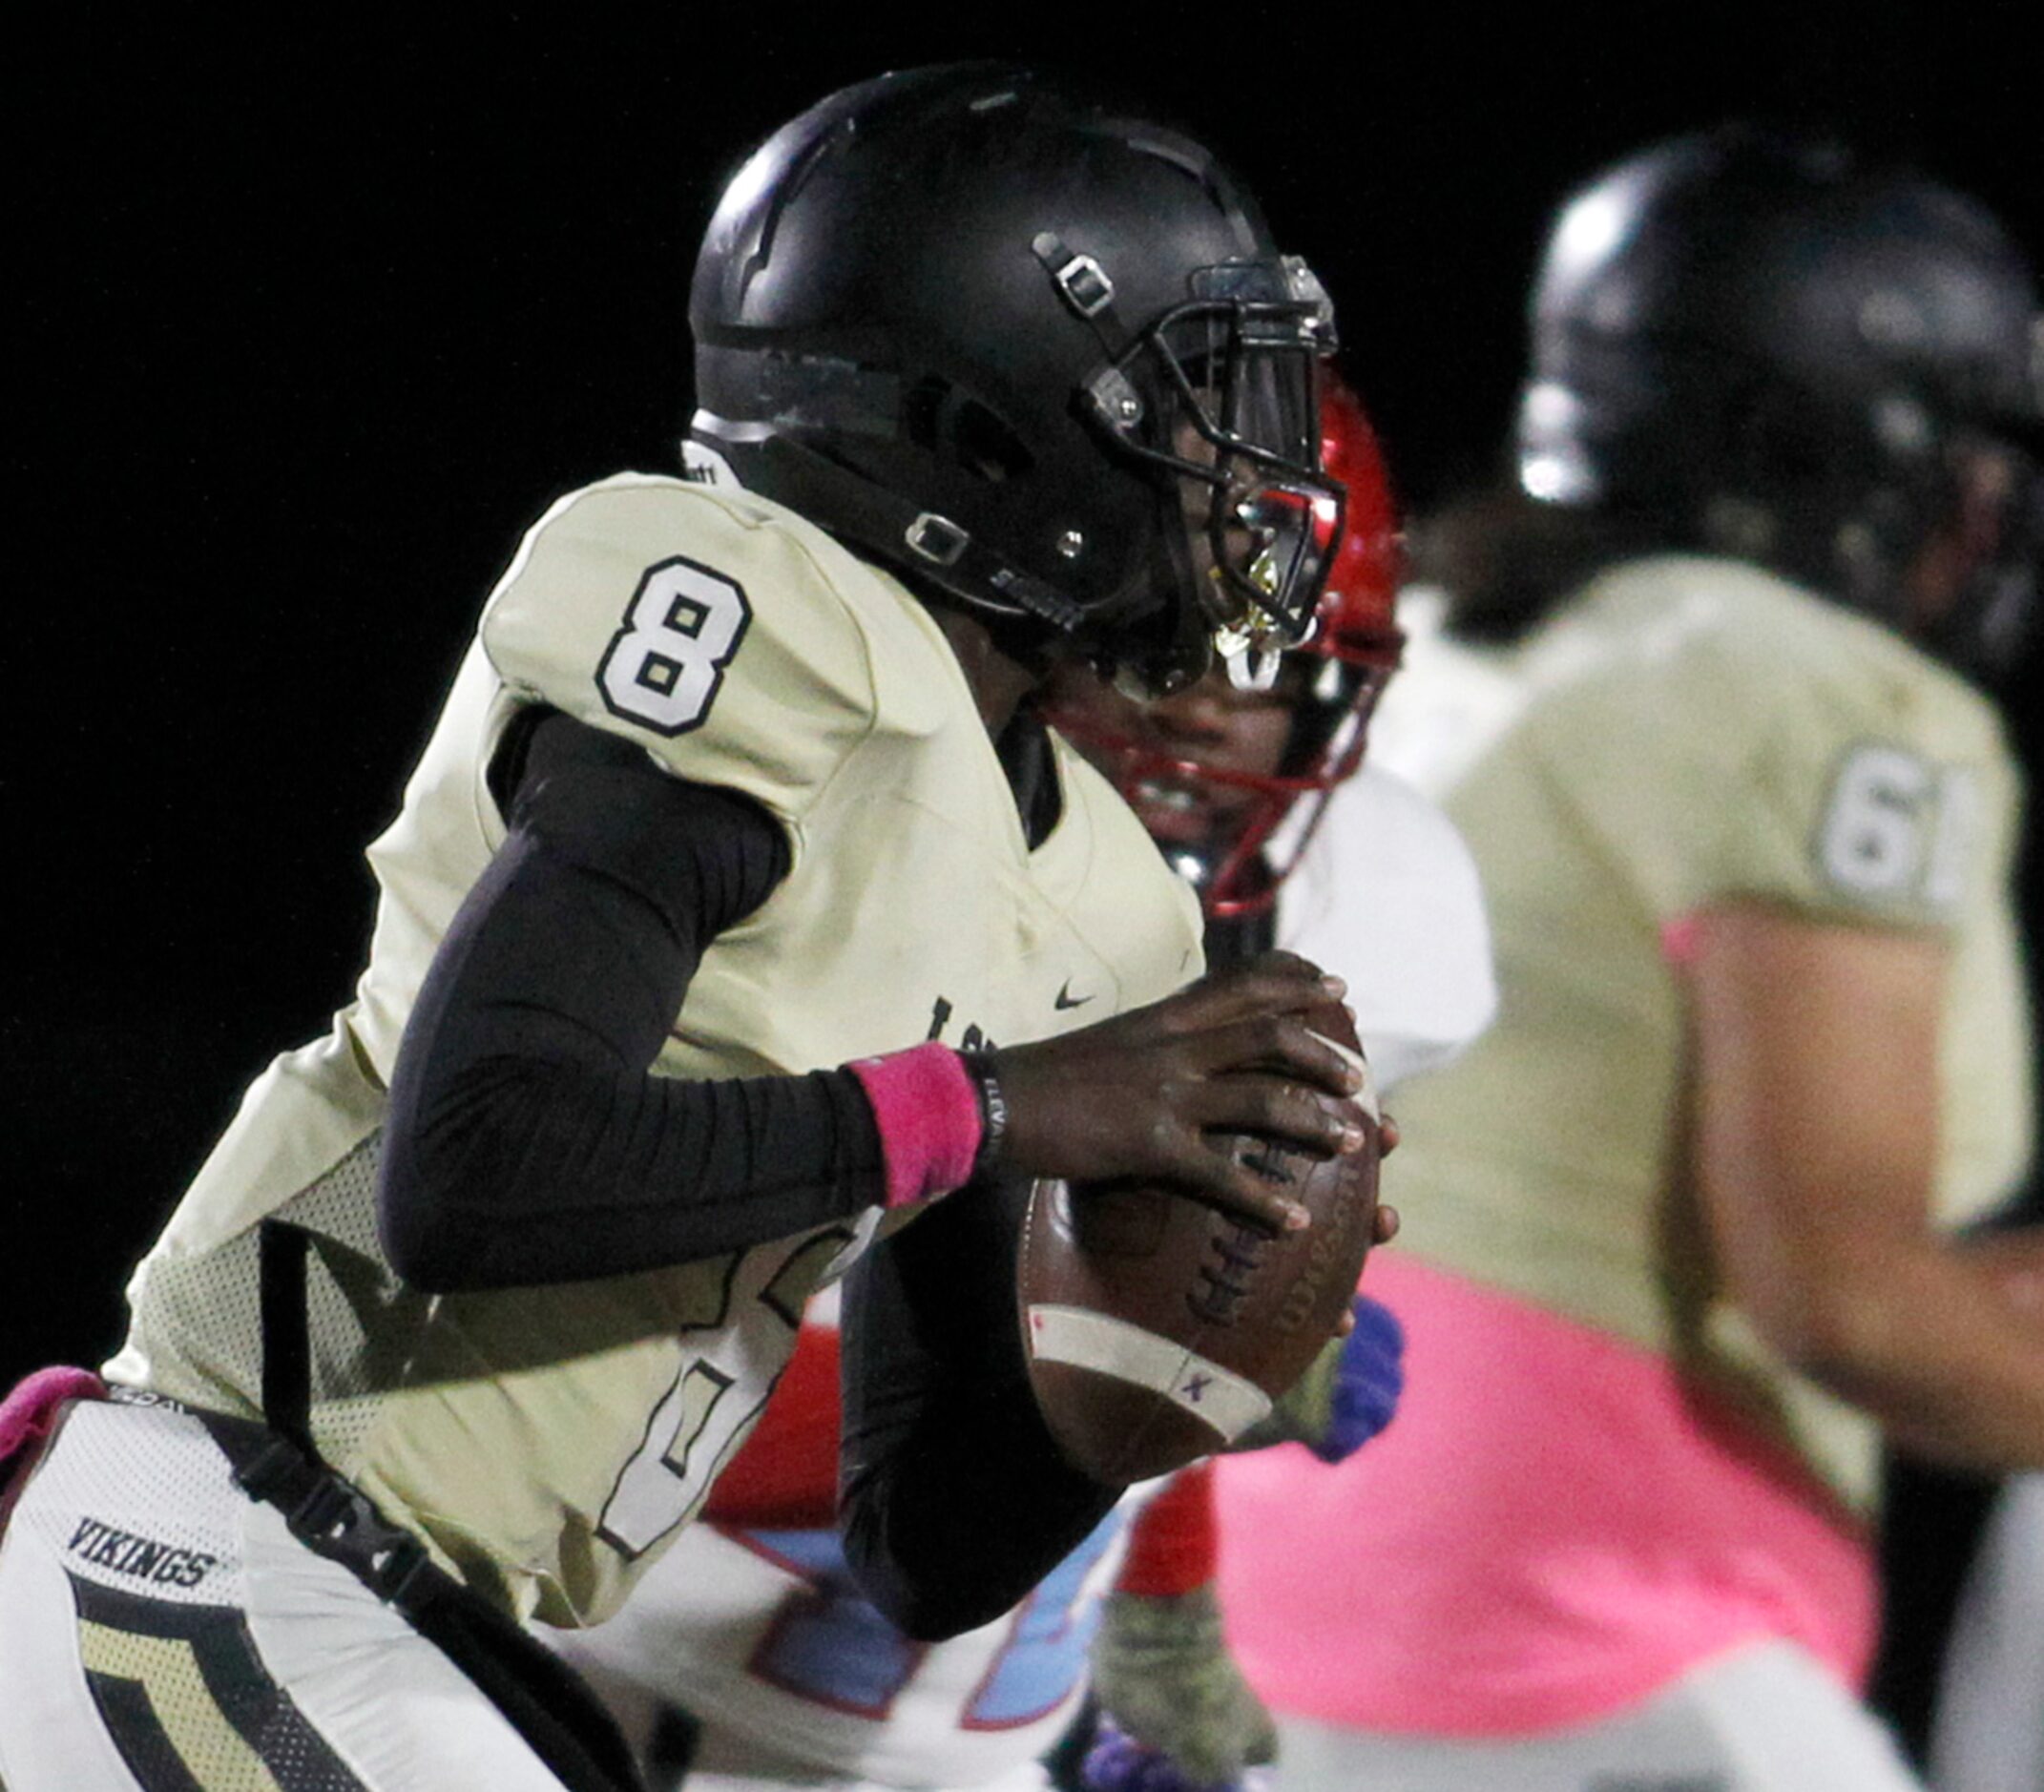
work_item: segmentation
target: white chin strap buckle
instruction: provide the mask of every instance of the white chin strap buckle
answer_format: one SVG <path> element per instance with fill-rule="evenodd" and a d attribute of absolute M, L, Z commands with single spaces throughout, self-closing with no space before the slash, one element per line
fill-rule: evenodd
<path fill-rule="evenodd" d="M 1262 692 L 1273 688 L 1282 663 L 1282 647 L 1268 636 L 1234 629 L 1218 630 L 1213 642 L 1225 666 L 1229 683 L 1238 692 Z"/>

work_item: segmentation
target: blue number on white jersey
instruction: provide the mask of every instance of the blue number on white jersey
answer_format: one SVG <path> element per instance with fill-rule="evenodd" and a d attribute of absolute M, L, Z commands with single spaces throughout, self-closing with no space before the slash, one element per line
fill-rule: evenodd
<path fill-rule="evenodd" d="M 751 1674 L 792 1694 L 855 1715 L 884 1720 L 928 1648 L 906 1637 L 857 1591 L 834 1531 L 742 1532 L 744 1540 L 808 1582 L 784 1599 L 748 1664 Z"/>
<path fill-rule="evenodd" d="M 905 1637 L 857 1591 L 834 1531 L 742 1531 L 731 1533 L 804 1582 L 785 1596 L 746 1666 L 754 1677 L 817 1704 L 878 1720 L 885 1719 L 928 1649 Z M 961 1715 L 966 1730 L 1012 1729 L 1044 1717 L 1075 1692 L 1086 1671 L 1088 1646 L 1099 1620 L 1099 1599 L 1086 1596 L 1093 1572 L 1127 1520 L 1118 1511 L 1111 1513 L 1038 1587 L 1012 1617 L 1010 1634 Z"/>
<path fill-rule="evenodd" d="M 1116 1537 L 1126 1520 L 1116 1511 L 1103 1519 L 1091 1534 L 1044 1579 L 1015 1615 L 1012 1636 L 967 1708 L 962 1721 L 966 1729 L 1012 1728 L 1045 1716 L 1073 1693 L 1086 1671 L 1089 1645 L 1101 1618 L 1099 1598 L 1081 1598 L 1094 1567 Z"/>

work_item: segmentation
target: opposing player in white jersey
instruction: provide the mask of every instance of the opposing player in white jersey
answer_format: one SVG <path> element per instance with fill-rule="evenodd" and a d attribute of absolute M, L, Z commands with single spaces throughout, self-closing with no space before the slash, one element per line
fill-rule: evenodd
<path fill-rule="evenodd" d="M 1556 219 L 1534 302 L 1534 367 L 1521 406 L 1519 485 L 1436 527 L 1440 602 L 1406 610 L 1413 639 L 1377 746 L 1440 795 L 1482 868 L 1502 990 L 1498 1021 L 1462 1060 L 1407 1094 L 1399 1168 L 1408 1224 L 1382 1277 L 1408 1329 L 1412 1391 L 1383 1446 L 1317 1479 L 1253 1456 L 1225 1464 L 1223 1585 L 1245 1669 L 1281 1716 L 1287 1786 L 1563 1792 L 1628 1784 L 1776 1792 L 1914 1783 L 1887 1736 L 1856 1700 L 1879 1610 L 1869 1535 L 1879 1427 L 1943 1459 L 1997 1470 L 2044 1463 L 2044 1325 L 2005 1270 L 2044 1251 L 2038 1228 L 1986 1250 L 1947 1236 L 2018 1188 L 2030 1146 L 2032 1046 L 2008 881 L 2018 783 L 1994 710 L 1977 684 L 2034 600 L 2044 482 L 2037 287 L 2017 247 L 1964 195 L 1831 145 L 1732 127 L 1652 147 L 1602 173 Z"/>
<path fill-rule="evenodd" d="M 13 1792 L 254 1787 L 514 1792 L 633 1783 L 616 1734 L 516 1621 L 596 1622 L 685 1525 L 763 1407 L 809 1295 L 846 1263 L 843 1539 L 863 1590 L 908 1632 L 941 1636 L 1004 1613 L 1094 1530 L 1120 1494 L 1068 1469 L 1035 1415 L 1012 1326 L 988 1323 L 1012 1298 L 1015 1176 L 1140 1174 L 1279 1227 L 1301 1217 L 1275 1188 L 1207 1149 L 1201 1128 L 1256 1126 L 1324 1154 L 1360 1147 L 1349 1072 L 1296 1017 L 1331 986 L 1298 959 L 1200 981 L 1197 909 L 1109 785 L 1044 729 L 1024 700 L 1057 662 L 1085 657 L 1159 690 L 1199 675 L 1215 642 L 1294 640 L 1312 617 L 1338 526 L 1340 490 L 1319 471 L 1316 388 L 1332 312 L 1304 264 L 1279 255 L 1250 198 L 1199 145 L 1016 71 L 974 66 L 893 75 L 834 95 L 768 140 L 726 191 L 697 266 L 698 440 L 743 487 L 624 474 L 561 499 L 529 534 L 498 585 L 391 828 L 370 851 L 383 897 L 360 995 L 324 1040 L 280 1059 L 259 1081 L 132 1283 L 132 1335 L 106 1373 L 117 1398 L 64 1404 L 76 1381 L 29 1387 L 0 1419 L 10 1467 L 0 1548 L 0 1777 Z"/>
<path fill-rule="evenodd" d="M 1403 652 L 1393 608 L 1403 561 L 1392 494 L 1374 432 L 1354 396 L 1333 380 L 1323 403 L 1323 462 L 1344 481 L 1350 506 L 1317 633 L 1259 678 L 1210 677 L 1183 694 L 1136 709 L 1092 684 L 1061 683 L 1060 725 L 1110 774 L 1172 860 L 1200 889 L 1210 961 L 1241 960 L 1278 942 L 1341 968 L 1380 1092 L 1452 1059 L 1489 1025 L 1497 1000 L 1477 869 L 1450 821 L 1411 785 L 1364 760 L 1372 712 Z M 1105 1605 L 1092 1652 L 1101 1736 L 1086 1759 L 1084 1780 L 1093 1792 L 1179 1792 L 1227 1783 L 1276 1747 L 1268 1717 L 1227 1651 L 1213 1575 L 1229 1544 L 1213 1497 L 1234 1456 L 1185 1476 L 1138 1518 L 1128 1563 Z M 1366 1292 L 1354 1302 L 1355 1333 L 1289 1401 L 1292 1437 L 1324 1465 L 1344 1462 L 1389 1422 L 1403 1381 L 1403 1330 L 1392 1309 Z M 1324 1471 L 1300 1448 L 1272 1452 L 1308 1474 Z M 1387 1168 L 1387 1195 L 1398 1195 L 1396 1160 Z"/>
<path fill-rule="evenodd" d="M 608 1623 L 559 1636 L 558 1645 L 619 1710 L 657 1788 L 673 1784 L 685 1761 L 688 1792 L 766 1792 L 773 1787 L 976 1787 L 1019 1792 L 1048 1784 L 1040 1761 L 1079 1707 L 1103 1598 L 1111 1617 L 1100 1646 L 1111 1715 L 1190 1784 L 1230 1783 L 1265 1752 L 1268 1722 L 1224 1655 L 1213 1598 L 1214 1533 L 1204 1469 L 1130 1497 L 1012 1613 L 953 1640 L 926 1647 L 905 1637 L 858 1592 L 830 1529 L 838 1435 L 836 1303 L 826 1293 L 805 1314 L 796 1356 L 761 1427 L 713 1490 L 705 1513 Z M 1323 403 L 1322 462 L 1346 493 L 1345 531 L 1310 636 L 1285 654 L 1269 689 L 1241 689 L 1219 670 L 1185 693 L 1141 708 L 1084 675 L 1059 680 L 1053 720 L 1113 778 L 1172 863 L 1200 889 L 1210 962 L 1239 960 L 1301 932 L 1349 985 L 1360 1033 L 1383 1085 L 1454 1051 L 1487 1020 L 1491 999 L 1487 941 L 1473 867 L 1448 821 L 1395 779 L 1359 771 L 1371 709 L 1399 657 L 1397 522 L 1374 434 L 1355 399 L 1331 379 Z M 1362 1312 L 1357 1330 L 1288 1417 L 1329 1461 L 1354 1450 L 1390 1417 L 1399 1378 L 1396 1324 L 1381 1310 Z"/>

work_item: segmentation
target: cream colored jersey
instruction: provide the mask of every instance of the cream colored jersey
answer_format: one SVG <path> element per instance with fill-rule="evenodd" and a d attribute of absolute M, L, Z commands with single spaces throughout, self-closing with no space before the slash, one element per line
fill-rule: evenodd
<path fill-rule="evenodd" d="M 701 1758 L 745 1766 L 761 1784 L 811 1785 L 824 1778 L 901 1787 L 1004 1786 L 1058 1741 L 1086 1695 L 1089 1647 L 1126 1552 L 1131 1524 L 1164 1483 L 1134 1489 L 1012 1613 L 932 1645 L 905 1637 L 862 1594 L 831 1529 L 752 1523 L 724 1511 L 687 1530 L 612 1620 L 549 1638 L 624 1719 L 645 1703 L 684 1708 L 701 1725 Z M 805 1316 L 805 1366 L 836 1366 L 836 1315 L 826 1289 Z M 796 1482 L 774 1488 L 810 1511 L 828 1510 L 831 1489 Z M 834 1429 L 835 1414 L 809 1414 Z"/>
<path fill-rule="evenodd" d="M 757 1784 L 813 1785 L 827 1772 L 843 1785 L 983 1787 L 1010 1785 L 1065 1732 L 1086 1691 L 1089 1644 L 1125 1551 L 1128 1526 L 1154 1487 L 1135 1492 L 1012 1614 L 931 1646 L 906 1640 L 857 1592 L 832 1531 L 788 1527 L 786 1511 L 828 1511 L 833 1487 L 829 1463 L 805 1460 L 803 1480 L 777 1479 L 766 1504 L 784 1522 L 770 1531 L 730 1512 L 730 1483 L 712 1522 L 692 1525 L 611 1621 L 552 1638 L 622 1715 L 649 1698 L 687 1709 L 701 1726 L 701 1760 L 744 1760 Z M 1370 766 L 1338 788 L 1318 833 L 1282 892 L 1277 938 L 1346 979 L 1359 1033 L 1380 1094 L 1455 1054 L 1487 1022 L 1495 998 L 1475 866 L 1446 817 L 1407 784 Z M 836 1290 L 824 1289 L 803 1317 L 806 1386 L 836 1388 Z M 832 1410 L 778 1407 L 781 1427 L 836 1425 Z M 801 1380 L 778 1398 L 804 1392 Z"/>
<path fill-rule="evenodd" d="M 902 586 L 789 511 L 752 494 L 627 474 L 564 497 L 532 529 L 493 594 L 392 826 L 369 850 L 382 899 L 359 997 L 325 1040 L 279 1060 L 257 1083 L 132 1283 L 133 1330 L 108 1375 L 218 1410 L 253 1414 L 261 1397 L 255 1226 L 272 1215 L 311 1232 L 312 1434 L 324 1456 L 458 1572 L 517 1611 L 554 1623 L 591 1623 L 616 1606 L 636 1572 L 686 1520 L 756 1416 L 791 1347 L 803 1301 L 879 1218 L 669 1270 L 533 1289 L 428 1297 L 397 1281 L 378 1246 L 372 1209 L 386 1091 L 407 1016 L 439 940 L 506 832 L 486 780 L 493 747 L 519 708 L 539 702 L 633 740 L 674 775 L 744 792 L 781 822 L 792 845 L 792 871 L 754 915 L 717 937 L 705 953 L 655 1070 L 682 1077 L 800 1073 L 938 1038 L 964 1045 L 1039 1038 L 1163 996 L 1199 970 L 1198 907 L 1106 781 L 1053 740 L 1064 813 L 1034 852 L 961 670 L 931 616 Z"/>
<path fill-rule="evenodd" d="M 1372 752 L 1440 799 L 1477 857 L 1493 928 L 1501 999 L 1498 1020 L 1459 1064 L 1405 1094 L 1393 1191 L 1405 1221 L 1400 1248 L 1657 1349 L 1714 1383 L 1783 1437 L 1846 1499 L 1863 1507 L 1871 1495 L 1875 1448 L 1869 1425 L 1786 1369 L 1723 1296 L 1685 1179 L 1678 1125 L 1685 1070 L 1683 999 L 1663 945 L 1666 930 L 1707 904 L 1752 898 L 1830 924 L 1934 931 L 1951 952 L 1941 1040 L 1937 1213 L 1948 1222 L 1979 1214 L 2011 1192 L 2028 1161 L 2030 1040 L 2008 882 L 2018 791 L 1994 713 L 1973 689 L 1886 629 L 1755 569 L 1707 558 L 1664 556 L 1612 568 L 1509 650 L 1452 644 L 1418 615 L 1406 666 L 1373 727 Z"/>

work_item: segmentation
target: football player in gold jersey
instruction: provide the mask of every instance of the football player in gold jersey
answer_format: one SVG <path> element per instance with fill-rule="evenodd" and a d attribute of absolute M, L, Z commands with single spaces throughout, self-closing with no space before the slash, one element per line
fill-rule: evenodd
<path fill-rule="evenodd" d="M 848 1582 L 831 1523 L 837 1485 L 838 1342 L 836 1304 L 828 1290 L 806 1309 L 795 1355 L 759 1427 L 719 1480 L 701 1515 L 604 1625 L 549 1635 L 636 1737 L 649 1783 L 699 1792 L 867 1792 L 883 1786 L 1048 1792 L 1045 1751 L 1084 1752 L 1071 1727 L 1088 1690 L 1089 1643 L 1102 1704 L 1124 1734 L 1102 1733 L 1099 1775 L 1157 1791 L 1239 1785 L 1249 1763 L 1267 1759 L 1272 1725 L 1225 1655 L 1213 1591 L 1212 1463 L 1137 1490 L 1011 1615 L 931 1647 L 907 1640 Z M 1240 658 L 1172 697 L 1140 706 L 1078 666 L 1059 673 L 1045 706 L 1056 729 L 1110 777 L 1201 898 L 1208 963 L 1234 962 L 1308 933 L 1316 958 L 1341 972 L 1378 1094 L 1416 1067 L 1451 1055 L 1489 1015 L 1489 963 L 1473 866 L 1446 820 L 1406 786 L 1360 766 L 1370 711 L 1398 660 L 1396 514 L 1373 431 L 1357 400 L 1331 375 L 1324 384 L 1322 464 L 1345 489 L 1345 525 L 1309 637 L 1285 653 L 1267 688 L 1239 687 Z M 1396 1322 L 1364 1301 L 1355 1326 L 1253 1441 L 1303 1435 L 1329 1462 L 1357 1449 L 1389 1419 L 1400 1385 Z"/>
<path fill-rule="evenodd" d="M 685 479 L 623 475 L 563 497 L 530 531 L 491 597 L 392 827 L 369 851 L 383 895 L 360 994 L 324 1040 L 281 1058 L 259 1081 L 132 1282 L 133 1329 L 96 1403 L 64 1378 L 24 1390 L 0 1432 L 42 1441 L 14 1461 L 0 1554 L 0 1778 L 16 1792 L 108 1787 L 532 1788 L 629 1784 L 615 1739 L 516 1621 L 596 1622 L 692 1514 L 765 1403 L 809 1293 L 845 1268 L 844 1526 L 846 1553 L 869 1596 L 913 1635 L 946 1635 L 1007 1610 L 1118 1497 L 1063 1464 L 1031 1403 L 1012 1309 L 1014 1189 L 1028 1175 L 1152 1177 L 1274 1227 L 1304 1221 L 1283 1193 L 1206 1148 L 1203 1129 L 1255 1127 L 1327 1154 L 1360 1147 L 1353 1073 L 1302 1019 L 1341 988 L 1295 958 L 1199 981 L 1198 908 L 1117 796 L 1034 718 L 1028 698 L 1053 666 L 1080 657 L 1152 690 L 1199 677 L 1215 647 L 1280 647 L 1304 632 L 1340 529 L 1340 490 L 1318 468 L 1317 366 L 1333 346 L 1331 308 L 1304 264 L 1279 254 L 1253 201 L 1201 146 L 1015 70 L 974 66 L 891 75 L 832 96 L 769 139 L 734 179 L 705 239 L 692 296 L 699 401 Z"/>
<path fill-rule="evenodd" d="M 1534 302 L 1534 369 L 1522 402 L 1517 490 L 1434 530 L 1445 596 L 1405 610 L 1409 650 L 1371 749 L 1442 799 L 1482 870 L 1497 952 L 1499 1020 L 1461 1062 L 1401 1095 L 1403 1247 L 1372 1271 L 1408 1327 L 1410 1393 L 1366 1468 L 1309 1478 L 1248 1458 L 1223 1484 L 1224 1585 L 1244 1666 L 1280 1714 L 1290 1786 L 1901 1788 L 1911 1776 L 1852 1695 L 1870 1656 L 1877 1605 L 1868 1533 L 1878 1426 L 1944 1459 L 1998 1470 L 2044 1463 L 2044 1325 L 1988 1258 L 1943 1236 L 2018 1188 L 2030 1148 L 2032 1048 L 2008 886 L 2017 781 L 1983 677 L 2034 600 L 2044 490 L 2037 286 L 1994 219 L 1958 193 L 1836 147 L 1730 128 L 1658 146 L 1605 171 L 1559 215 Z"/>

